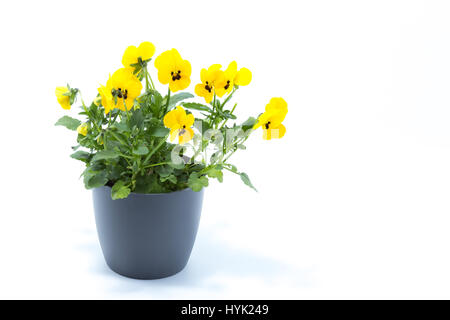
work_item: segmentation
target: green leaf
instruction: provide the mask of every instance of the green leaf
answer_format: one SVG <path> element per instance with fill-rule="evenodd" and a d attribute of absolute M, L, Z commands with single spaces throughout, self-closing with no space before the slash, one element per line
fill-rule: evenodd
<path fill-rule="evenodd" d="M 133 150 L 133 154 L 138 155 L 144 155 L 148 154 L 149 150 L 146 146 L 142 145 L 141 144 L 138 148 Z"/>
<path fill-rule="evenodd" d="M 169 166 L 175 169 L 179 169 L 179 170 L 184 168 L 186 164 L 184 164 L 186 163 L 182 161 L 178 163 L 170 162 L 168 164 Z"/>
<path fill-rule="evenodd" d="M 147 175 L 149 174 L 144 174 L 146 175 L 140 175 L 136 177 L 136 185 L 134 191 L 134 192 L 139 193 L 163 193 L 168 192 L 160 182 L 157 175 L 153 174 Z"/>
<path fill-rule="evenodd" d="M 188 109 L 202 111 L 208 112 L 212 113 L 212 109 L 208 106 L 198 103 L 182 103 L 183 106 Z"/>
<path fill-rule="evenodd" d="M 75 159 L 78 160 L 85 162 L 88 162 L 91 155 L 89 152 L 83 151 L 77 151 L 70 156 L 71 157 Z"/>
<path fill-rule="evenodd" d="M 113 124 L 113 127 L 117 128 L 120 131 L 125 132 L 129 132 L 130 130 L 130 129 L 125 121 L 121 122 L 117 122 Z"/>
<path fill-rule="evenodd" d="M 209 183 L 208 180 L 209 179 L 205 176 L 200 176 L 199 178 L 199 174 L 196 172 L 194 172 L 190 174 L 188 181 L 188 185 L 192 190 L 196 192 L 200 191 L 203 187 L 207 187 Z"/>
<path fill-rule="evenodd" d="M 106 176 L 106 171 L 94 172 L 90 170 L 87 170 L 84 174 L 84 183 L 86 188 L 89 189 L 95 188 L 103 186 L 107 183 L 108 180 Z"/>
<path fill-rule="evenodd" d="M 150 90 L 146 96 L 149 97 L 145 100 L 150 104 L 150 108 L 154 115 L 156 115 L 158 114 L 161 107 L 162 101 L 163 99 L 159 92 L 155 90 Z"/>
<path fill-rule="evenodd" d="M 181 101 L 187 99 L 192 98 L 195 96 L 190 93 L 186 92 L 180 92 L 182 93 L 175 94 L 171 96 L 170 95 L 169 105 L 169 109 L 177 104 Z M 165 101 L 167 101 L 166 98 Z"/>
<path fill-rule="evenodd" d="M 170 129 L 163 127 L 152 127 L 154 128 L 150 128 L 148 131 L 151 136 L 160 137 L 164 137 L 168 135 L 170 131 Z"/>
<path fill-rule="evenodd" d="M 96 172 L 104 170 L 106 167 L 104 163 L 100 162 L 94 162 L 93 164 L 89 166 L 89 170 L 90 170 L 94 172 Z"/>
<path fill-rule="evenodd" d="M 240 175 L 242 181 L 248 186 L 256 191 L 258 190 L 253 186 L 253 185 L 250 180 L 247 174 L 243 172 L 242 172 L 238 175 Z"/>
<path fill-rule="evenodd" d="M 123 181 L 119 180 L 114 185 L 111 190 L 111 196 L 113 200 L 122 199 L 127 198 L 131 191 L 131 189 L 125 185 L 125 184 Z"/>
<path fill-rule="evenodd" d="M 223 112 L 218 109 L 218 113 L 223 117 L 227 119 L 237 119 L 237 117 L 228 110 L 223 111 Z"/>
<path fill-rule="evenodd" d="M 233 173 L 239 174 L 238 171 L 237 167 L 234 165 L 230 164 L 226 164 Z"/>
<path fill-rule="evenodd" d="M 166 178 L 173 173 L 174 170 L 175 169 L 168 165 L 164 165 L 162 166 L 156 166 L 154 170 L 162 177 Z"/>
<path fill-rule="evenodd" d="M 92 161 L 96 161 L 103 160 L 111 159 L 115 158 L 119 156 L 119 154 L 112 150 L 101 150 L 96 153 L 93 158 Z"/>
<path fill-rule="evenodd" d="M 129 125 L 130 128 L 132 128 L 135 126 L 140 129 L 143 126 L 144 122 L 144 116 L 142 112 L 142 110 L 138 109 L 136 110 L 134 110 L 130 118 Z"/>
<path fill-rule="evenodd" d="M 63 126 L 70 130 L 75 131 L 81 123 L 81 121 L 68 116 L 64 116 L 58 120 L 55 124 L 55 126 Z"/>
<path fill-rule="evenodd" d="M 165 177 L 161 176 L 160 177 L 160 181 L 163 182 L 167 181 L 167 180 L 173 183 L 174 184 L 178 183 L 177 182 L 177 179 L 175 175 L 171 174 Z"/>
<path fill-rule="evenodd" d="M 241 124 L 242 129 L 245 131 L 246 131 L 252 128 L 256 124 L 257 120 L 257 119 L 253 117 L 249 117 L 245 122 Z"/>
<path fill-rule="evenodd" d="M 223 181 L 223 172 L 220 170 L 214 167 L 207 171 L 207 175 L 211 178 L 215 178 L 220 182 L 222 183 Z"/>

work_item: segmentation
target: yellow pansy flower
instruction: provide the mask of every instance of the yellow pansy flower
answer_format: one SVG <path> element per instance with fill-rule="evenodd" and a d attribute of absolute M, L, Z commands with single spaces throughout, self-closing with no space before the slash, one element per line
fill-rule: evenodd
<path fill-rule="evenodd" d="M 215 82 L 219 76 L 224 72 L 220 71 L 221 65 L 219 64 L 214 64 L 207 69 L 203 68 L 201 71 L 200 75 L 202 83 L 195 86 L 195 93 L 199 96 L 205 98 L 206 103 L 210 103 L 212 101 L 214 94 L 214 90 Z"/>
<path fill-rule="evenodd" d="M 170 140 L 173 141 L 178 135 L 178 143 L 183 144 L 191 140 L 194 136 L 194 132 L 191 127 L 193 126 L 195 120 L 193 114 L 186 114 L 186 112 L 180 105 L 176 109 L 172 110 L 166 114 L 163 120 L 166 127 L 170 129 Z"/>
<path fill-rule="evenodd" d="M 216 84 L 215 88 L 216 94 L 220 97 L 228 93 L 230 93 L 234 86 L 234 79 L 237 73 L 237 63 L 234 61 L 229 64 L 229 65 L 225 71 L 220 74 L 220 77 L 216 80 Z"/>
<path fill-rule="evenodd" d="M 68 94 L 70 90 L 69 89 L 68 87 L 64 87 L 60 86 L 61 87 L 56 87 L 55 92 L 55 94 L 57 98 L 58 103 L 60 104 L 63 109 L 70 110 L 71 106 L 70 101 L 70 96 L 65 94 Z"/>
<path fill-rule="evenodd" d="M 112 97 L 112 107 L 108 107 L 104 105 L 105 109 L 105 113 L 107 113 L 107 107 L 110 110 L 114 108 L 118 108 L 123 111 L 128 110 L 132 108 L 134 104 L 134 100 L 140 95 L 142 88 L 142 84 L 136 76 L 132 73 L 130 69 L 125 68 L 121 68 L 112 75 L 107 82 L 106 89 L 99 90 L 100 94 L 105 90 L 102 97 L 102 105 L 103 103 L 103 97 L 104 95 L 106 104 L 109 99 L 109 95 L 113 96 Z"/>
<path fill-rule="evenodd" d="M 88 131 L 88 127 L 87 123 L 84 123 L 79 126 L 78 125 L 77 132 L 80 134 L 84 136 L 86 136 Z"/>
<path fill-rule="evenodd" d="M 154 55 L 155 51 L 155 46 L 150 42 L 143 42 L 137 47 L 133 46 L 129 46 L 125 51 L 122 59 L 122 63 L 126 68 L 133 67 L 133 65 L 140 63 L 139 59 L 142 61 L 146 61 L 150 59 Z"/>
<path fill-rule="evenodd" d="M 158 70 L 158 77 L 159 81 L 163 84 L 169 84 L 169 89 L 173 92 L 185 89 L 190 85 L 191 65 L 188 60 L 183 60 L 180 55 L 176 49 L 172 49 L 164 52 L 155 59 L 155 66 Z"/>
<path fill-rule="evenodd" d="M 225 71 L 218 78 L 216 82 L 216 92 L 219 97 L 221 97 L 226 94 L 231 92 L 231 91 L 235 85 L 242 86 L 246 86 L 251 82 L 252 76 L 250 70 L 246 68 L 241 68 L 238 72 L 237 67 L 237 63 L 234 61 L 229 64 L 229 65 Z"/>
<path fill-rule="evenodd" d="M 282 98 L 272 98 L 267 106 L 266 104 L 265 112 L 259 117 L 253 129 L 258 129 L 256 128 L 262 127 L 263 131 L 263 139 L 268 140 L 275 138 L 281 138 L 286 134 L 286 129 L 282 122 L 285 118 L 288 112 L 287 105 L 286 101 Z"/>

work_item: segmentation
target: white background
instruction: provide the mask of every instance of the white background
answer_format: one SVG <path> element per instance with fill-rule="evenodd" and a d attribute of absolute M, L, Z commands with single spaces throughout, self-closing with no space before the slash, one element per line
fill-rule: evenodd
<path fill-rule="evenodd" d="M 0 13 L 1 51 L 0 87 L 1 105 L 0 298 L 125 298 L 176 299 L 193 298 L 450 298 L 450 124 L 450 3 L 445 1 L 128 1 L 10 1 L 3 4 Z M 198 81 L 200 69 L 216 62 L 226 65 L 233 60 L 253 71 L 253 82 L 237 94 L 238 114 L 243 118 L 260 113 L 272 96 L 284 96 L 289 106 L 284 139 L 263 142 L 260 130 L 248 141 L 248 150 L 233 158 L 238 168 L 248 173 L 259 190 L 256 194 L 236 177 L 227 175 L 223 184 L 214 183 L 207 189 L 198 237 L 188 267 L 175 277 L 154 281 L 131 280 L 114 274 L 105 265 L 96 235 L 90 191 L 85 191 L 79 176 L 83 166 L 69 157 L 76 134 L 52 124 L 66 113 L 56 102 L 54 87 L 68 83 L 82 90 L 85 101 L 93 100 L 98 85 L 106 81 L 108 74 L 119 68 L 124 48 L 142 41 L 153 41 L 158 53 L 174 47 L 193 64 L 191 92 Z M 75 115 L 78 110 L 74 108 L 67 114 Z"/>

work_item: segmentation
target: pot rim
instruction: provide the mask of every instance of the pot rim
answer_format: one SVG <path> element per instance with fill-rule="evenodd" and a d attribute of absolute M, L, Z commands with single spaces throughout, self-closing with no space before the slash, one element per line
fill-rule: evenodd
<path fill-rule="evenodd" d="M 142 193 L 130 192 L 129 196 L 130 195 L 139 196 L 161 196 L 168 195 L 185 192 L 191 190 L 192 192 L 196 192 L 191 189 L 192 188 L 187 187 L 187 188 L 180 190 L 164 193 Z M 105 185 L 103 186 L 98 188 L 94 188 L 94 189 L 105 188 L 112 189 L 112 187 Z M 204 188 L 202 188 L 202 190 L 197 193 L 203 192 Z"/>

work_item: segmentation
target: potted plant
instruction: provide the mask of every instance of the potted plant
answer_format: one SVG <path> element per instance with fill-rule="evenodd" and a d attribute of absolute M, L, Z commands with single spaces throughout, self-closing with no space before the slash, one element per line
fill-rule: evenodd
<path fill-rule="evenodd" d="M 252 132 L 261 127 L 265 140 L 283 137 L 286 130 L 282 123 L 287 113 L 287 103 L 281 98 L 272 98 L 261 115 L 239 122 L 234 114 L 237 104 L 230 105 L 231 99 L 240 88 L 249 84 L 253 75 L 247 68 L 238 69 L 236 62 L 231 62 L 224 71 L 218 63 L 200 71 L 201 82 L 195 86 L 195 94 L 203 99 L 202 103 L 193 101 L 194 94 L 180 91 L 187 89 L 191 82 L 191 65 L 174 49 L 163 52 L 154 61 L 159 82 L 168 86 L 167 94 L 163 95 L 156 90 L 148 68 L 156 49 L 152 43 L 144 42 L 137 47 L 131 46 L 125 50 L 122 60 L 123 67 L 114 72 L 98 90 L 98 96 L 89 104 L 85 104 L 78 89 L 69 86 L 56 88 L 56 98 L 63 109 L 69 110 L 78 98 L 81 103 L 80 120 L 66 115 L 59 119 L 55 124 L 77 132 L 77 143 L 73 148 L 72 158 L 84 162 L 85 168 L 82 175 L 86 189 L 92 189 L 96 224 L 101 246 L 106 262 L 112 270 L 125 276 L 142 279 L 152 279 L 170 276 L 182 270 L 187 263 L 194 243 L 199 223 L 204 189 L 212 178 L 222 182 L 224 170 L 239 175 L 244 183 L 254 189 L 247 174 L 238 170 L 228 159 L 237 151 L 245 148 L 244 144 Z"/>

